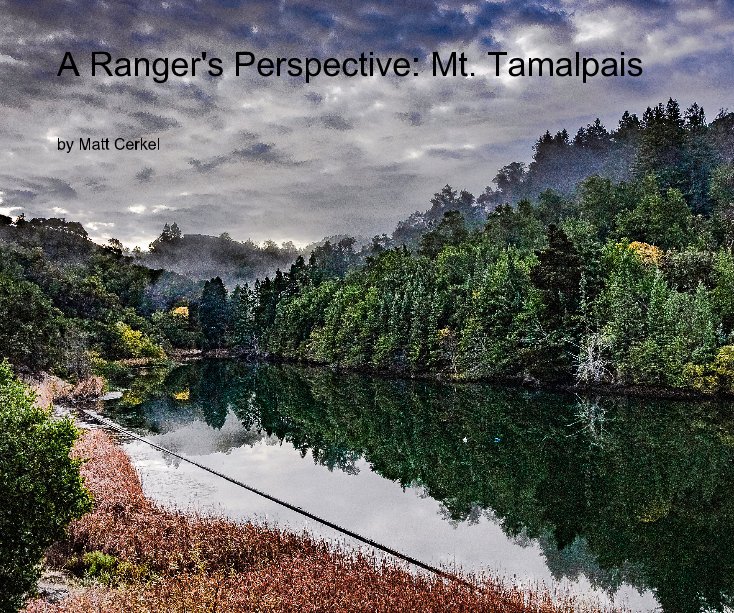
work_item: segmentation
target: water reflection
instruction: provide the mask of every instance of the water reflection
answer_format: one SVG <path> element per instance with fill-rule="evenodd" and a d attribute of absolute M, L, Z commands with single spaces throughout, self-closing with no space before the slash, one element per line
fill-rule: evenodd
<path fill-rule="evenodd" d="M 441 504 L 446 519 L 459 525 L 491 518 L 516 542 L 529 541 L 542 548 L 549 571 L 557 579 L 585 576 L 593 585 L 612 592 L 625 583 L 653 591 L 666 612 L 730 608 L 734 591 L 734 443 L 731 406 L 615 399 L 590 399 L 481 385 L 455 385 L 391 380 L 290 366 L 248 365 L 227 361 L 207 361 L 136 379 L 121 400 L 109 403 L 106 410 L 124 425 L 159 434 L 159 443 L 196 456 L 236 449 L 263 439 L 285 441 L 330 470 L 351 474 L 369 470 L 404 487 L 418 487 Z M 214 444 L 195 430 L 197 420 L 221 431 Z"/>

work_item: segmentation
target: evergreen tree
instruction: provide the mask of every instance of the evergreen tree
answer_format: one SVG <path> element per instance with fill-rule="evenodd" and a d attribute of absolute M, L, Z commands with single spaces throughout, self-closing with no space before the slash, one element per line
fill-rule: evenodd
<path fill-rule="evenodd" d="M 199 308 L 199 319 L 206 347 L 210 349 L 222 348 L 225 344 L 230 321 L 229 317 L 230 313 L 227 301 L 227 291 L 221 279 L 217 277 L 205 283 Z"/>
<path fill-rule="evenodd" d="M 451 245 L 458 245 L 467 238 L 468 234 L 464 219 L 459 211 L 451 211 L 444 213 L 443 218 L 436 228 L 426 233 L 422 238 L 419 249 L 419 254 L 432 259 L 436 257 L 444 247 Z"/>
<path fill-rule="evenodd" d="M 553 379 L 568 376 L 580 336 L 581 274 L 581 262 L 575 247 L 560 227 L 550 225 L 547 234 L 547 248 L 536 252 L 538 261 L 531 271 L 531 279 L 533 286 L 539 291 L 539 299 L 535 314 L 539 327 L 535 341 L 529 349 L 530 361 L 529 367 L 535 372 L 542 373 L 543 377 Z"/>

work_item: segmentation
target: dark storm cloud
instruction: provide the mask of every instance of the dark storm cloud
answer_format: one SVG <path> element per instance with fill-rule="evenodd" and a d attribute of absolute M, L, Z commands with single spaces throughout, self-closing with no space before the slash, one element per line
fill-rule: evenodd
<path fill-rule="evenodd" d="M 350 130 L 355 126 L 352 122 L 345 119 L 343 116 L 335 114 L 328 114 L 320 117 L 320 123 L 327 128 L 337 130 Z"/>
<path fill-rule="evenodd" d="M 92 192 L 96 193 L 100 193 L 105 191 L 108 189 L 108 185 L 106 181 L 94 178 L 91 178 L 84 182 L 85 187 L 89 188 Z"/>
<path fill-rule="evenodd" d="M 170 128 L 174 128 L 180 125 L 176 119 L 156 115 L 149 112 L 138 111 L 130 114 L 137 122 L 141 128 L 148 132 L 157 132 L 166 130 Z"/>
<path fill-rule="evenodd" d="M 140 86 L 134 86 L 127 83 L 119 82 L 114 83 L 106 83 L 95 86 L 97 90 L 101 95 L 106 97 L 110 95 L 127 97 L 127 96 L 139 103 L 147 105 L 154 105 L 158 102 L 159 98 L 158 94 L 154 91 Z"/>
<path fill-rule="evenodd" d="M 107 108 L 110 101 L 105 96 L 96 94 L 88 94 L 75 92 L 69 95 L 67 99 L 72 100 L 86 107 L 92 107 L 100 109 Z"/>
<path fill-rule="evenodd" d="M 259 142 L 250 146 L 232 151 L 228 154 L 216 156 L 205 160 L 193 159 L 188 163 L 201 173 L 208 173 L 225 164 L 241 162 L 251 162 L 259 164 L 273 164 L 283 166 L 296 166 L 301 163 L 295 161 L 289 156 L 277 151 L 273 145 L 267 143 Z"/>
<path fill-rule="evenodd" d="M 146 183 L 150 181 L 155 174 L 155 170 L 151 167 L 144 167 L 139 171 L 135 174 L 135 178 L 138 182 L 142 183 Z"/>
<path fill-rule="evenodd" d="M 75 189 L 67 181 L 53 177 L 35 177 L 28 179 L 6 176 L 1 176 L 0 180 L 9 187 L 0 188 L 4 193 L 7 199 L 9 195 L 22 200 L 34 199 L 37 197 L 42 196 L 48 199 L 71 200 L 76 199 L 78 195 Z"/>
<path fill-rule="evenodd" d="M 245 142 L 249 142 L 254 141 L 258 139 L 259 135 L 253 132 L 245 130 L 239 131 L 238 136 L 241 140 Z"/>
<path fill-rule="evenodd" d="M 451 159 L 456 160 L 476 157 L 476 153 L 472 150 L 464 149 L 455 149 L 444 147 L 435 147 L 427 150 L 426 154 L 432 157 L 446 160 Z"/>
<path fill-rule="evenodd" d="M 3 197 L 3 202 L 5 205 L 16 206 L 22 206 L 30 204 L 37 196 L 36 192 L 30 190 L 14 189 L 2 189 Z"/>
<path fill-rule="evenodd" d="M 431 195 L 446 183 L 480 193 L 502 165 L 517 159 L 528 162 L 533 142 L 547 129 L 574 131 L 599 115 L 611 128 L 624 110 L 641 113 L 646 106 L 677 96 L 685 107 L 696 99 L 712 118 L 720 107 L 733 107 L 734 3 L 728 1 L 600 0 L 493 1 L 429 0 L 356 2 L 239 0 L 198 3 L 177 0 L 125 2 L 28 2 L 0 0 L 0 134 L 3 140 L 0 210 L 21 207 L 32 216 L 72 201 L 82 223 L 145 247 L 160 231 L 160 221 L 179 219 L 186 231 L 229 232 L 236 238 L 293 238 L 305 243 L 339 231 L 366 235 L 390 230 L 401 217 L 428 206 Z M 248 49 L 261 56 L 344 56 L 363 52 L 424 59 L 434 51 L 465 50 L 478 74 L 472 79 L 431 78 L 427 64 L 416 79 L 322 79 L 308 85 L 296 79 L 261 78 L 252 73 L 233 77 L 234 52 Z M 514 55 L 570 56 L 577 50 L 602 57 L 623 51 L 644 58 L 644 77 L 600 80 L 585 85 L 569 80 L 500 80 L 487 73 L 487 51 L 503 49 Z M 151 78 L 92 78 L 89 73 L 90 54 L 101 49 L 116 57 L 199 57 L 202 51 L 221 57 L 226 74 L 216 79 L 203 74 L 156 85 Z M 107 155 L 65 154 L 57 151 L 57 138 L 138 136 L 149 133 L 161 136 L 165 149 L 153 155 L 112 152 Z M 66 50 L 74 52 L 83 76 L 55 76 Z"/>
<path fill-rule="evenodd" d="M 409 112 L 399 113 L 395 115 L 401 119 L 401 120 L 406 122 L 413 126 L 420 126 L 423 122 L 423 118 L 420 112 L 414 111 Z"/>
<path fill-rule="evenodd" d="M 307 50 L 324 49 L 332 51 L 363 48 L 384 51 L 404 50 L 425 53 L 440 44 L 450 41 L 471 41 L 501 21 L 511 19 L 518 23 L 557 26 L 567 22 L 567 15 L 557 3 L 523 2 L 495 2 L 479 3 L 477 12 L 465 10 L 471 3 L 450 0 L 443 2 L 416 0 L 407 3 L 385 2 L 293 2 L 285 4 L 262 0 L 228 6 L 222 3 L 133 2 L 129 3 L 103 3 L 90 0 L 70 3 L 0 2 L 6 21 L 24 24 L 29 39 L 53 32 L 55 44 L 25 47 L 39 55 L 63 48 L 79 52 L 88 52 L 94 49 L 108 49 L 112 52 L 143 48 L 152 49 L 163 48 L 175 41 L 185 48 L 187 35 L 193 39 L 208 35 L 212 41 L 235 42 L 248 48 L 264 39 L 269 47 L 294 46 Z"/>

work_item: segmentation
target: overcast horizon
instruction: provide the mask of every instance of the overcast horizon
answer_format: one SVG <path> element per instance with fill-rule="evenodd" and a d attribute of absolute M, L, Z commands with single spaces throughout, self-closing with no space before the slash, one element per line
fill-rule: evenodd
<path fill-rule="evenodd" d="M 531 160 L 533 143 L 545 130 L 574 132 L 599 117 L 610 131 L 625 110 L 641 115 L 646 107 L 676 97 L 683 109 L 698 101 L 711 121 L 721 108 L 733 106 L 734 7 L 731 2 L 556 1 L 552 2 L 409 2 L 405 3 L 243 2 L 232 0 L 205 6 L 172 1 L 119 4 L 89 1 L 64 4 L 0 2 L 5 19 L 0 28 L 0 136 L 3 146 L 0 174 L 0 212 L 14 216 L 65 217 L 82 223 L 96 241 L 115 236 L 129 246 L 148 246 L 166 223 L 176 221 L 184 233 L 229 234 L 236 240 L 291 240 L 300 246 L 333 234 L 367 236 L 392 231 L 397 222 L 417 210 L 425 210 L 433 193 L 447 183 L 479 195 L 505 163 Z M 414 78 L 322 78 L 308 84 L 296 79 L 234 75 L 229 66 L 222 77 L 175 78 L 161 85 L 143 77 L 93 78 L 82 68 L 80 77 L 55 75 L 66 50 L 87 63 L 91 50 L 106 50 L 114 56 L 197 57 L 203 51 L 226 59 L 245 49 L 260 55 L 340 57 L 372 51 L 381 56 L 429 57 L 432 51 L 465 50 L 477 75 L 472 78 L 439 78 L 426 73 Z M 640 56 L 644 70 L 643 76 L 596 79 L 546 78 L 497 79 L 487 71 L 486 51 L 505 50 L 516 56 L 567 57 L 577 52 L 596 57 Z M 161 152 L 59 152 L 57 138 L 160 136 Z"/>

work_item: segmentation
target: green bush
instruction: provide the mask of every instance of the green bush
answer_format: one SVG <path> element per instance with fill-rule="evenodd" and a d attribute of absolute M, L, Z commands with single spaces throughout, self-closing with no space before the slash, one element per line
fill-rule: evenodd
<path fill-rule="evenodd" d="M 110 584 L 112 580 L 118 565 L 118 561 L 116 557 L 97 550 L 96 551 L 88 552 L 83 555 L 83 563 L 85 567 L 85 576 L 89 578 L 98 580 L 100 582 Z"/>
<path fill-rule="evenodd" d="M 196 348 L 200 343 L 199 335 L 196 331 L 191 329 L 188 317 L 169 312 L 161 311 L 157 311 L 152 314 L 151 319 L 152 324 L 157 335 L 161 337 L 173 348 L 190 349 Z"/>
<path fill-rule="evenodd" d="M 687 364 L 684 372 L 689 386 L 703 393 L 709 394 L 722 393 L 730 395 L 734 394 L 734 345 L 726 345 L 718 349 L 713 362 L 701 365 Z"/>
<path fill-rule="evenodd" d="M 163 349 L 153 341 L 150 337 L 140 330 L 136 330 L 124 322 L 118 321 L 114 327 L 114 331 L 117 337 L 117 352 L 120 358 L 150 358 L 161 359 L 165 357 Z"/>
<path fill-rule="evenodd" d="M 70 458 L 69 454 L 78 433 L 70 419 L 52 420 L 49 411 L 34 406 L 34 395 L 14 376 L 7 362 L 0 363 L 0 501 L 0 612 L 15 611 L 21 607 L 27 594 L 33 590 L 40 573 L 40 562 L 46 548 L 64 535 L 65 528 L 72 519 L 80 516 L 91 507 L 90 497 L 83 485 L 79 470 L 79 462 Z"/>

